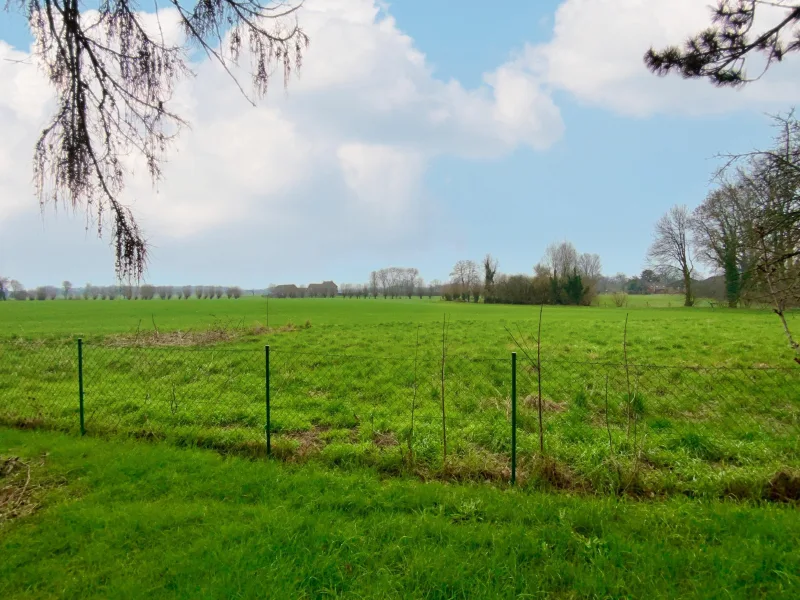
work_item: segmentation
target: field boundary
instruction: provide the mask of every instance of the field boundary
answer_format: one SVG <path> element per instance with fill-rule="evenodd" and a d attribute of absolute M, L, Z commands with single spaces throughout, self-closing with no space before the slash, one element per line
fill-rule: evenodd
<path fill-rule="evenodd" d="M 295 461 L 320 458 L 334 465 L 372 464 L 386 471 L 510 481 L 542 475 L 560 485 L 628 490 L 649 477 L 666 481 L 680 469 L 679 480 L 697 470 L 775 473 L 800 468 L 800 367 L 715 367 L 530 359 L 526 353 L 494 357 L 414 355 L 384 356 L 215 347 L 109 346 L 78 341 L 75 345 L 0 344 L 0 422 L 16 426 L 58 429 L 83 434 L 122 434 Z"/>

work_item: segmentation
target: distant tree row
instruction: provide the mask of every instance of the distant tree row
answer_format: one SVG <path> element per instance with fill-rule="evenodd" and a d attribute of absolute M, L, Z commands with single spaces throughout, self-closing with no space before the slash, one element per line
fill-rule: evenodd
<path fill-rule="evenodd" d="M 72 283 L 68 281 L 64 281 L 61 286 L 61 295 L 64 299 L 105 300 L 113 300 L 120 298 L 131 300 L 151 300 L 157 297 L 163 300 L 168 300 L 174 297 L 180 299 L 188 299 L 194 296 L 199 299 L 226 298 L 238 299 L 244 294 L 239 286 L 226 287 L 218 286 L 154 286 L 146 283 L 140 286 L 127 285 L 105 286 L 96 286 L 88 283 L 81 289 L 79 294 L 73 293 L 75 289 Z M 10 299 L 21 301 L 28 300 L 55 300 L 59 294 L 59 289 L 54 286 L 41 286 L 31 289 L 27 289 L 18 280 L 5 278 L 0 276 L 0 301 Z"/>
<path fill-rule="evenodd" d="M 419 275 L 419 270 L 415 268 L 389 267 L 371 272 L 368 287 L 369 294 L 374 298 L 378 298 L 379 295 L 385 299 L 390 298 L 399 298 L 403 297 L 412 298 L 419 290 L 424 288 L 424 281 Z"/>
<path fill-rule="evenodd" d="M 454 266 L 449 283 L 442 287 L 442 297 L 448 301 L 478 302 L 483 297 L 485 303 L 526 304 L 558 304 L 589 305 L 597 294 L 597 286 L 601 276 L 601 261 L 597 254 L 579 254 L 571 242 L 562 242 L 548 247 L 542 261 L 535 266 L 533 275 L 522 274 L 510 275 L 498 273 L 498 261 L 488 254 L 482 262 L 483 272 L 482 276 L 476 262 L 469 260 L 458 261 Z"/>
<path fill-rule="evenodd" d="M 418 275 L 418 270 L 414 268 L 389 268 L 371 272 L 369 283 L 359 284 L 342 284 L 339 291 L 344 298 L 371 298 L 376 299 L 380 297 L 387 299 L 408 298 L 419 297 L 420 299 L 438 297 L 441 292 L 441 281 L 433 280 L 426 284 L 424 280 Z"/>

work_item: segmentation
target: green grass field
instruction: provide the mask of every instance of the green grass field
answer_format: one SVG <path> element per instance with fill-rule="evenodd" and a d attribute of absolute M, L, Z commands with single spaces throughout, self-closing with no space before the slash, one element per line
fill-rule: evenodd
<path fill-rule="evenodd" d="M 123 434 L 260 455 L 265 453 L 265 345 L 270 345 L 271 432 L 274 454 L 290 462 L 315 461 L 334 466 L 373 467 L 385 473 L 411 472 L 436 477 L 507 480 L 510 468 L 511 351 L 519 351 L 517 380 L 519 476 L 521 485 L 567 487 L 584 491 L 665 495 L 768 497 L 775 476 L 799 469 L 800 380 L 776 318 L 766 310 L 733 310 L 707 307 L 681 308 L 678 296 L 631 297 L 628 308 L 617 308 L 606 298 L 596 307 L 545 307 L 542 326 L 542 418 L 545 453 L 539 450 L 538 381 L 532 358 L 539 308 L 410 300 L 318 299 L 265 301 L 262 297 L 228 300 L 0 302 L 0 419 L 7 424 L 78 431 L 77 337 L 83 338 L 86 427 L 93 434 Z M 448 318 L 444 396 L 446 418 L 442 418 L 442 318 Z M 622 341 L 627 316 L 627 369 Z"/>
<path fill-rule="evenodd" d="M 508 306 L 455 303 L 434 300 L 283 299 L 243 298 L 239 300 L 65 301 L 0 303 L 0 339 L 41 340 L 102 339 L 108 336 L 170 331 L 203 332 L 210 329 L 243 330 L 232 342 L 237 347 L 257 347 L 267 343 L 278 349 L 323 352 L 371 352 L 396 356 L 414 350 L 417 325 L 422 325 L 421 347 L 436 353 L 444 314 L 451 320 L 449 351 L 454 354 L 486 357 L 504 357 L 514 348 L 504 327 L 522 327 L 528 334 L 535 331 L 539 307 Z M 770 310 L 731 310 L 723 308 L 681 308 L 681 297 L 661 295 L 657 296 L 629 296 L 629 307 L 615 309 L 608 298 L 600 298 L 603 307 L 545 307 L 542 341 L 545 357 L 585 361 L 607 360 L 617 362 L 622 359 L 622 337 L 625 318 L 629 314 L 628 349 L 631 361 L 651 364 L 719 366 L 786 366 L 792 361 L 779 325 Z M 312 327 L 290 335 L 278 329 L 287 323 L 303 326 L 308 321 Z M 273 334 L 245 335 L 254 329 L 268 326 L 277 329 Z M 797 322 L 797 311 L 790 314 L 791 324 Z"/>
<path fill-rule="evenodd" d="M 681 497 L 656 502 L 499 489 L 484 484 L 456 485 L 399 478 L 379 479 L 372 472 L 332 470 L 220 456 L 215 453 L 128 441 L 111 441 L 0 428 L 0 598 L 321 598 L 533 598 L 796 598 L 800 589 L 800 559 L 797 554 L 800 526 L 796 506 L 693 500 Z"/>

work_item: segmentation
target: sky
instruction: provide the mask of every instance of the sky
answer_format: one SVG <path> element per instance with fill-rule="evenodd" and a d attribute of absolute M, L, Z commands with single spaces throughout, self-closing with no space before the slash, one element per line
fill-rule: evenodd
<path fill-rule="evenodd" d="M 696 207 L 709 192 L 719 153 L 742 152 L 767 145 L 772 134 L 768 115 L 786 111 L 800 100 L 800 62 L 792 57 L 771 69 L 761 80 L 741 90 L 718 89 L 705 82 L 655 77 L 642 65 L 646 48 L 679 42 L 709 24 L 708 2 L 697 0 L 506 0 L 495 5 L 481 0 L 307 0 L 296 16 L 311 39 L 301 72 L 284 91 L 278 77 L 264 100 L 251 107 L 220 67 L 196 55 L 192 66 L 195 76 L 179 83 L 173 106 L 192 123 L 170 149 L 163 179 L 155 188 L 134 156 L 122 199 L 135 213 L 152 247 L 145 279 L 154 284 L 209 284 L 263 287 L 271 283 L 305 283 L 332 279 L 338 283 L 367 282 L 370 271 L 389 266 L 417 267 L 424 278 L 446 280 L 455 261 L 494 255 L 505 273 L 530 273 L 550 243 L 570 240 L 580 252 L 599 253 L 605 274 L 641 272 L 655 221 L 675 203 Z M 31 40 L 24 18 L 12 12 L 0 14 L 0 274 L 31 287 L 62 282 L 106 284 L 115 281 L 113 251 L 84 213 L 39 206 L 32 184 L 32 148 L 53 107 L 52 92 L 30 56 Z M 169 37 L 175 16 L 165 9 L 158 16 Z"/>

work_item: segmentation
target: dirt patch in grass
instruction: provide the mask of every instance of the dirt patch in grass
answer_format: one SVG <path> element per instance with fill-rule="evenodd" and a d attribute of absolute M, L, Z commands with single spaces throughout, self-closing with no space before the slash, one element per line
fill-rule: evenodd
<path fill-rule="evenodd" d="M 20 429 L 48 429 L 48 428 L 44 419 L 40 417 L 26 417 L 10 418 L 4 417 L 0 419 L 0 424 Z"/>
<path fill-rule="evenodd" d="M 531 464 L 522 469 L 522 479 L 543 484 L 547 489 L 585 493 L 592 492 L 592 487 L 589 482 L 576 474 L 566 465 L 551 457 L 541 456 L 534 459 Z"/>
<path fill-rule="evenodd" d="M 35 511 L 38 505 L 33 499 L 33 492 L 36 484 L 32 482 L 32 473 L 31 464 L 16 457 L 0 457 L 0 528 L 9 521 L 31 514 Z"/>
<path fill-rule="evenodd" d="M 560 403 L 544 397 L 542 399 L 542 408 L 543 412 L 560 413 L 566 411 L 568 407 L 566 402 Z M 538 396 L 530 395 L 523 400 L 523 405 L 529 408 L 538 410 Z"/>
<path fill-rule="evenodd" d="M 400 445 L 394 433 L 390 432 L 378 433 L 377 432 L 373 434 L 373 442 L 377 447 L 382 448 L 394 447 Z"/>
<path fill-rule="evenodd" d="M 160 332 L 156 330 L 139 331 L 109 336 L 103 339 L 103 345 L 111 347 L 174 347 L 205 346 L 230 342 L 247 336 L 260 336 L 277 333 L 295 332 L 312 327 L 309 320 L 304 325 L 300 326 L 290 323 L 277 327 L 266 327 L 260 324 L 248 327 L 238 326 L 212 326 L 207 329 L 178 331 L 170 331 Z"/>
<path fill-rule="evenodd" d="M 277 440 L 273 439 L 273 454 L 277 457 L 283 460 L 290 461 L 303 460 L 314 454 L 318 453 L 327 445 L 327 441 L 323 438 L 323 434 L 331 429 L 327 426 L 316 426 L 311 429 L 299 431 L 288 431 L 280 433 Z M 294 443 L 287 446 L 281 443 L 281 440 L 287 440 Z"/>
<path fill-rule="evenodd" d="M 800 501 L 800 475 L 796 473 L 790 473 L 785 471 L 781 471 L 774 476 L 770 481 L 767 489 L 766 498 L 771 501 L 776 502 L 795 502 Z"/>

